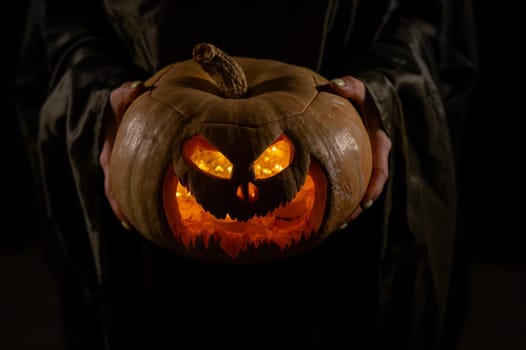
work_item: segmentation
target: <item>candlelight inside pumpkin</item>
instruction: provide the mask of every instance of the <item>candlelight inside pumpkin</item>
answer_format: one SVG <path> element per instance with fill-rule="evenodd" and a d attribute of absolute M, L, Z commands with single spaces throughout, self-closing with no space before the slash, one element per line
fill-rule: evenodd
<path fill-rule="evenodd" d="M 201 206 L 186 187 L 180 183 L 171 168 L 167 171 L 164 186 L 164 204 L 166 215 L 174 238 L 181 243 L 190 251 L 198 245 L 203 245 L 207 250 L 211 239 L 232 259 L 236 259 L 241 251 L 246 252 L 268 246 L 276 245 L 283 251 L 294 246 L 304 239 L 308 240 L 311 234 L 319 230 L 325 210 L 326 194 L 326 180 L 320 168 L 316 163 L 312 161 L 309 173 L 304 184 L 293 199 L 263 216 L 256 215 L 246 220 L 239 220 L 233 219 L 228 212 L 225 218 L 217 218 Z M 223 167 L 225 157 L 214 155 L 220 165 L 214 166 L 214 161 L 210 160 L 210 154 L 205 152 L 207 161 L 194 158 L 197 163 L 201 164 L 205 163 L 213 170 L 212 174 L 224 175 L 232 170 L 218 170 Z M 277 167 L 267 165 L 272 161 L 263 155 L 265 166 L 261 172 L 267 174 L 283 166 L 283 161 L 281 151 L 271 150 L 277 158 Z M 249 202 L 256 201 L 258 187 L 250 182 L 248 197 L 253 198 Z M 236 194 L 241 202 L 246 200 L 244 195 L 240 195 L 239 190 Z M 284 145 L 280 142 L 275 147 Z"/>

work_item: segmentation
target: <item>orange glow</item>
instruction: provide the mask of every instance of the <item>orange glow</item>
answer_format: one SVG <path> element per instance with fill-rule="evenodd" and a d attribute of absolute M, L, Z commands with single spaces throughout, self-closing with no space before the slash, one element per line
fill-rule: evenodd
<path fill-rule="evenodd" d="M 230 179 L 233 169 L 233 165 L 220 151 L 201 136 L 196 136 L 185 142 L 183 153 L 186 161 L 205 173 L 219 178 Z M 253 164 L 253 168 L 255 179 L 264 179 L 269 178 L 281 172 L 289 166 L 292 160 L 293 154 L 293 146 L 291 141 L 283 135 L 262 153 Z"/>
<path fill-rule="evenodd" d="M 269 147 L 258 157 L 254 163 L 254 168 L 253 168 L 256 179 L 262 179 L 269 178 L 279 173 L 289 166 L 293 155 L 293 146 L 289 139 L 283 136 Z"/>
<path fill-rule="evenodd" d="M 205 173 L 219 178 L 230 179 L 233 167 L 232 163 L 219 151 L 202 137 L 196 136 L 184 144 L 184 154 L 187 161 Z"/>
<path fill-rule="evenodd" d="M 311 162 L 311 168 L 303 186 L 292 201 L 276 209 L 266 216 L 256 216 L 246 221 L 237 221 L 227 215 L 224 219 L 216 218 L 200 206 L 188 190 L 180 184 L 172 171 L 168 171 L 164 191 L 164 201 L 166 217 L 175 239 L 179 242 L 189 251 L 197 247 L 197 242 L 201 242 L 208 250 L 211 243 L 218 247 L 234 260 L 242 252 L 275 245 L 283 251 L 295 247 L 301 240 L 309 240 L 321 225 L 325 209 L 327 184 L 323 172 L 315 162 Z"/>
<path fill-rule="evenodd" d="M 262 217 L 255 217 L 243 222 L 231 219 L 228 215 L 225 219 L 218 219 L 202 208 L 184 186 L 178 183 L 176 196 L 179 210 L 180 221 L 184 228 L 181 237 L 187 249 L 191 247 L 194 240 L 197 236 L 202 236 L 206 244 L 212 238 L 221 238 L 219 243 L 225 252 L 233 257 L 237 256 L 239 252 L 249 246 L 245 244 L 239 245 L 237 241 L 251 243 L 257 246 L 266 241 L 272 241 L 276 243 L 283 249 L 299 241 L 305 230 L 305 225 L 314 203 L 314 183 L 309 176 L 306 182 L 295 199 L 286 206 L 278 208 L 269 215 Z M 310 235 L 310 228 L 305 234 Z"/>
<path fill-rule="evenodd" d="M 259 190 L 258 190 L 257 186 L 250 182 L 245 186 L 239 186 L 236 192 L 237 197 L 241 200 L 245 202 L 254 203 L 257 201 L 258 197 Z"/>

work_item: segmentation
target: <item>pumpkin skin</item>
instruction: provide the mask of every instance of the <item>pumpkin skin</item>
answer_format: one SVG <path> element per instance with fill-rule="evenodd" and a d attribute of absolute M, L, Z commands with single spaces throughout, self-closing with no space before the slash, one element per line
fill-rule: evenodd
<path fill-rule="evenodd" d="M 148 89 L 131 104 L 124 115 L 115 140 L 111 161 L 110 178 L 113 194 L 121 209 L 135 229 L 148 239 L 168 251 L 203 262 L 238 264 L 267 262 L 302 253 L 313 248 L 346 223 L 364 195 L 371 175 L 372 157 L 368 134 L 357 111 L 347 99 L 320 88 L 328 83 L 327 79 L 306 68 L 272 60 L 243 57 L 232 57 L 244 73 L 248 90 L 243 96 L 226 97 L 213 78 L 194 59 L 168 65 L 145 82 Z M 281 162 L 276 171 L 262 159 L 276 151 Z M 216 155 L 223 160 L 215 164 Z M 202 162 L 201 155 L 208 157 Z"/>

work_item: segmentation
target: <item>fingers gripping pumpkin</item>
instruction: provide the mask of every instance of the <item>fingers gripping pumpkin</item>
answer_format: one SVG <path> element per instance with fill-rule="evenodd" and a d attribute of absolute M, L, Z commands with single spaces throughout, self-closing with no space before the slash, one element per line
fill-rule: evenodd
<path fill-rule="evenodd" d="M 269 261 L 301 253 L 314 247 L 345 223 L 364 195 L 371 173 L 372 156 L 367 132 L 356 110 L 347 99 L 319 89 L 327 80 L 309 69 L 271 60 L 229 56 L 211 44 L 197 44 L 194 49 L 194 59 L 172 64 L 159 71 L 145 83 L 149 90 L 137 98 L 126 111 L 116 137 L 111 162 L 111 184 L 116 201 L 135 228 L 148 239 L 171 252 L 206 262 L 243 264 Z"/>

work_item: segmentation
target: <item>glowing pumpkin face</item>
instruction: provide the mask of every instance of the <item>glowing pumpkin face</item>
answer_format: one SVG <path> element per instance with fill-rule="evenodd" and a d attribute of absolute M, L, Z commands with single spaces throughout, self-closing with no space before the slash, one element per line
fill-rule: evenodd
<path fill-rule="evenodd" d="M 112 186 L 115 198 L 130 221 L 141 234 L 167 250 L 202 261 L 224 263 L 248 263 L 269 261 L 300 253 L 312 248 L 345 223 L 362 198 L 371 174 L 371 151 L 368 137 L 359 115 L 348 100 L 320 89 L 328 80 L 305 68 L 274 61 L 249 58 L 231 58 L 213 46 L 205 45 L 194 49 L 194 59 L 174 64 L 164 68 L 146 82 L 150 89 L 134 101 L 125 114 L 116 138 L 111 162 Z M 225 77 L 225 71 L 235 74 Z"/>

